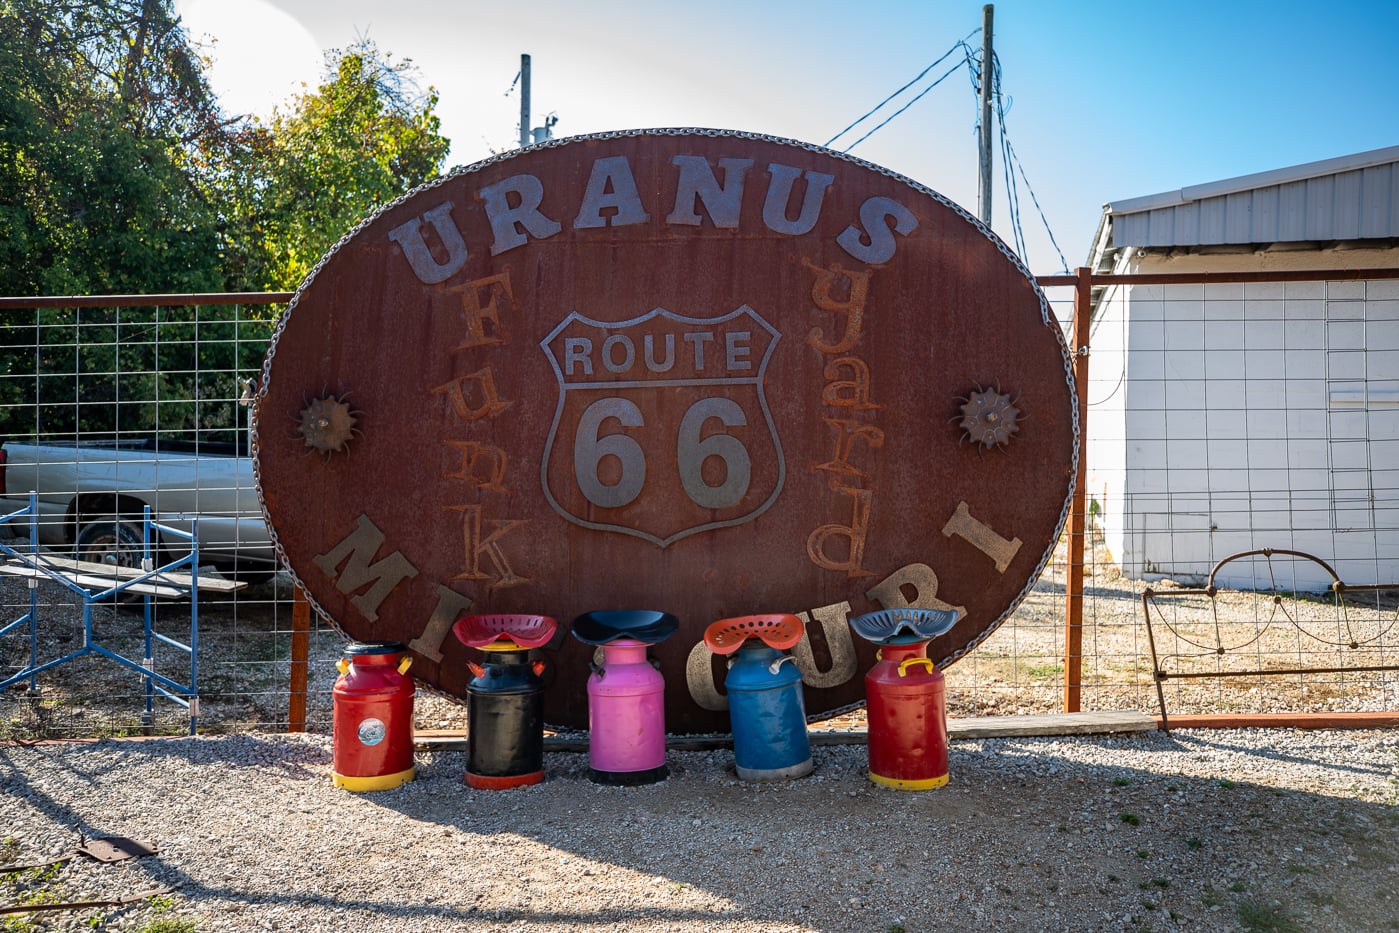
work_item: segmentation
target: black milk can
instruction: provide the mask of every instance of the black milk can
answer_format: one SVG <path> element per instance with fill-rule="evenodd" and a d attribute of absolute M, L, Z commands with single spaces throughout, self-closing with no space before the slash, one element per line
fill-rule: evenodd
<path fill-rule="evenodd" d="M 472 788 L 494 790 L 540 783 L 543 779 L 543 660 L 531 660 L 530 649 L 544 645 L 556 631 L 556 621 L 545 616 L 477 616 L 462 617 L 453 628 L 460 641 L 485 653 L 481 662 L 467 662 L 473 676 L 467 685 L 468 743 L 465 782 Z"/>

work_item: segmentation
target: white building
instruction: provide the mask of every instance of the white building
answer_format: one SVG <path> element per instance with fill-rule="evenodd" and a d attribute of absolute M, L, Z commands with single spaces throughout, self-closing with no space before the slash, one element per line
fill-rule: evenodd
<path fill-rule="evenodd" d="M 1222 557 L 1264 547 L 1304 551 L 1327 561 L 1348 584 L 1399 582 L 1399 278 L 1341 278 L 1331 280 L 1234 283 L 1108 285 L 1095 290 L 1091 343 L 1088 427 L 1088 487 L 1110 550 L 1127 576 L 1198 583 Z M 1399 269 L 1399 150 L 1394 147 L 1107 204 L 1089 263 L 1096 273 L 1195 273 Z M 1320 568 L 1298 561 L 1285 589 L 1319 589 L 1332 582 Z M 1223 586 L 1258 586 L 1241 561 L 1219 579 Z"/>

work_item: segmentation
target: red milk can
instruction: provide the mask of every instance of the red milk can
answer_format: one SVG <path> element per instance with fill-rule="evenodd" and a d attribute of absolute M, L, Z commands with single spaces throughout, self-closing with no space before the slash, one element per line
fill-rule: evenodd
<path fill-rule="evenodd" d="M 415 778 L 413 751 L 413 716 L 414 682 L 405 674 L 412 661 L 402 644 L 395 642 L 351 643 L 344 650 L 345 657 L 336 663 L 341 673 L 333 688 L 333 758 L 332 775 L 335 785 L 353 791 L 389 790 Z"/>
<path fill-rule="evenodd" d="M 886 645 L 880 649 L 879 660 L 865 677 L 868 723 L 869 777 L 875 783 L 901 790 L 923 790 L 944 786 L 949 780 L 944 676 L 925 654 L 927 642 L 901 645 Z"/>
<path fill-rule="evenodd" d="M 930 640 L 950 630 L 958 618 L 955 611 L 911 607 L 870 613 L 850 618 L 850 626 L 862 637 L 881 646 L 875 666 L 866 674 L 865 687 L 868 722 L 869 777 L 874 783 L 900 790 L 924 790 L 944 786 L 949 780 L 944 676 L 926 655 Z"/>

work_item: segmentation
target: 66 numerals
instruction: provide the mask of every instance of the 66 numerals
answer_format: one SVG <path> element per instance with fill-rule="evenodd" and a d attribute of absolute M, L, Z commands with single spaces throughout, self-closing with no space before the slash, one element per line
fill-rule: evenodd
<path fill-rule="evenodd" d="M 724 428 L 746 427 L 748 421 L 742 406 L 728 398 L 708 396 L 693 403 L 682 418 L 675 436 L 677 468 L 684 492 L 694 504 L 704 509 L 719 510 L 737 505 L 747 493 L 751 482 L 751 457 L 740 439 L 725 433 L 701 435 L 710 419 L 719 421 Z M 637 499 L 645 484 L 647 471 L 645 450 L 635 437 L 622 431 L 603 432 L 612 427 L 606 422 L 615 421 L 623 428 L 645 429 L 645 418 L 636 404 L 623 397 L 608 397 L 592 402 L 580 416 L 573 444 L 574 477 L 583 496 L 596 507 L 612 509 L 625 507 Z M 705 482 L 701 467 L 709 457 L 717 457 L 723 462 L 725 479 L 716 486 Z M 615 457 L 620 464 L 620 477 L 612 484 L 605 483 L 600 476 L 601 462 L 607 456 Z"/>

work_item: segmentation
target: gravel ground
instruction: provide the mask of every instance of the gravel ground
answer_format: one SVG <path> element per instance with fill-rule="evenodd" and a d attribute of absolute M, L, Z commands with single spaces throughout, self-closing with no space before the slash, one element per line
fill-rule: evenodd
<path fill-rule="evenodd" d="M 729 751 L 670 753 L 671 779 L 641 788 L 607 788 L 587 782 L 585 754 L 549 753 L 543 785 L 502 792 L 473 791 L 462 784 L 462 752 L 418 753 L 419 779 L 393 791 L 356 795 L 335 788 L 329 776 L 331 745 L 325 736 L 249 735 L 0 747 L 0 859 L 13 866 L 43 862 L 77 846 L 81 836 L 126 836 L 158 844 L 158 855 L 106 866 L 80 857 L 55 871 L 2 873 L 5 903 L 92 900 L 178 884 L 173 895 L 129 906 L 0 917 L 22 929 L 377 931 L 466 930 L 806 931 L 1047 930 L 1399 930 L 1399 732 L 1247 730 L 1095 737 L 958 740 L 950 748 L 953 784 L 935 791 L 900 794 L 868 783 L 863 745 L 819 747 L 813 776 L 785 784 L 744 784 L 735 779 Z"/>

